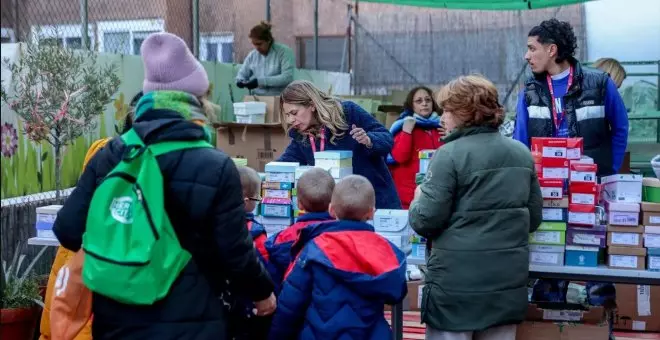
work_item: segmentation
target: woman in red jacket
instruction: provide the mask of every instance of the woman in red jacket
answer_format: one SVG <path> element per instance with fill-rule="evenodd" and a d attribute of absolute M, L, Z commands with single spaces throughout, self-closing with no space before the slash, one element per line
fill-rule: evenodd
<path fill-rule="evenodd" d="M 444 135 L 444 130 L 440 125 L 440 111 L 432 96 L 432 92 L 429 88 L 421 86 L 413 89 L 408 93 L 404 106 L 404 111 L 391 127 L 390 131 L 394 137 L 394 146 L 387 160 L 396 188 L 404 209 L 408 209 L 413 198 L 416 185 L 415 181 L 416 175 L 419 171 L 419 150 L 436 149 L 444 143 L 440 140 Z"/>

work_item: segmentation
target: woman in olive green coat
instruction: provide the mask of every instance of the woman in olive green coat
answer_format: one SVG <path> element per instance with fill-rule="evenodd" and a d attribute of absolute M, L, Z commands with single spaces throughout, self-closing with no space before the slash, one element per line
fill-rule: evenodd
<path fill-rule="evenodd" d="M 465 76 L 452 81 L 439 92 L 437 100 L 443 110 L 443 125 L 450 133 L 445 139 L 446 144 L 435 152 L 424 182 L 418 187 L 409 211 L 411 227 L 419 234 L 431 240 L 430 254 L 427 261 L 427 273 L 422 302 L 422 321 L 427 324 L 427 340 L 492 340 L 515 340 L 516 325 L 524 320 L 527 306 L 528 252 L 528 235 L 537 229 L 542 220 L 542 201 L 540 187 L 529 150 L 519 142 L 503 136 L 497 131 L 503 120 L 503 109 L 498 102 L 497 90 L 491 82 L 481 76 Z"/>

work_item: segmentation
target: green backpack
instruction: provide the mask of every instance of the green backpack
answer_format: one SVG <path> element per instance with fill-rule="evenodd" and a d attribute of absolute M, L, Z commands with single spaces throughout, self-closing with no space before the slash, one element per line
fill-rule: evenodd
<path fill-rule="evenodd" d="M 182 248 L 165 210 L 164 199 L 163 178 L 156 157 L 173 151 L 196 148 L 213 148 L 207 141 L 168 141 L 146 146 L 135 131 L 131 129 L 121 137 L 126 146 L 122 160 L 104 179 L 94 192 L 86 222 L 86 230 L 83 236 L 83 249 L 85 254 L 83 270 L 83 282 L 92 291 L 126 304 L 149 305 L 165 297 L 168 293 L 173 283 L 191 258 L 191 254 Z"/>

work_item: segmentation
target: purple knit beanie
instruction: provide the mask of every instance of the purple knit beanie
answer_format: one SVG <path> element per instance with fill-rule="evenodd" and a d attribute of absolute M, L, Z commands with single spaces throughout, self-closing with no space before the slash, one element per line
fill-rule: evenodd
<path fill-rule="evenodd" d="M 198 62 L 183 40 L 177 36 L 169 33 L 162 32 L 149 35 L 144 41 L 141 46 L 141 54 L 145 71 L 145 75 L 143 85 L 143 91 L 145 94 L 152 91 L 167 90 L 187 92 L 196 96 L 203 96 L 209 88 L 209 83 L 207 74 L 201 63 Z"/>

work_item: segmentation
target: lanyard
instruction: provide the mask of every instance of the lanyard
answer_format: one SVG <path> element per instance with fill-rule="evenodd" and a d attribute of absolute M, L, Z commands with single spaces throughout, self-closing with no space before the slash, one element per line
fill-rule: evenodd
<path fill-rule="evenodd" d="M 551 77 L 548 73 L 546 77 L 549 90 L 551 95 L 552 109 L 553 121 L 555 125 L 556 130 L 554 131 L 559 131 L 561 123 L 565 115 L 562 112 L 561 116 L 557 109 L 556 102 L 556 97 L 555 99 Z M 568 81 L 566 91 L 567 93 L 570 88 L 572 84 L 574 71 L 573 66 L 570 66 L 569 70 Z M 563 112 L 563 104 L 562 106 L 562 110 Z"/>
<path fill-rule="evenodd" d="M 324 151 L 325 147 L 325 127 L 320 128 L 320 151 Z M 315 140 L 315 138 L 313 134 L 309 134 L 309 138 L 312 150 L 314 153 L 317 152 Z"/>

